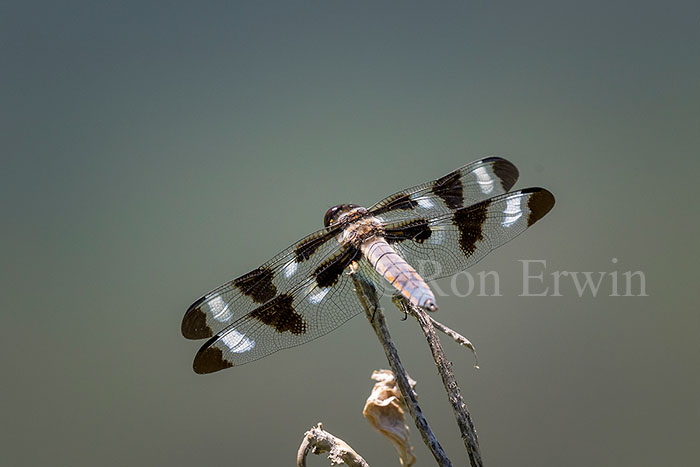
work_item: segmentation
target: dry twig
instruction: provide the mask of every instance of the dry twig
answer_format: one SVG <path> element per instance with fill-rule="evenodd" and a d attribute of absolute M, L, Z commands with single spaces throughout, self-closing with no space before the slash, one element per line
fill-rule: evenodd
<path fill-rule="evenodd" d="M 455 414 L 462 438 L 469 454 L 470 462 L 473 467 L 483 467 L 476 431 L 453 372 L 451 363 L 447 360 L 433 325 L 433 320 L 427 315 L 425 311 L 415 306 L 402 296 L 396 296 L 393 300 L 403 311 L 411 314 L 416 318 L 427 340 L 437 367 Z"/>
<path fill-rule="evenodd" d="M 297 467 L 306 467 L 306 457 L 310 451 L 317 455 L 327 452 L 332 465 L 344 463 L 350 467 L 369 467 L 369 464 L 344 441 L 341 439 L 324 430 L 320 421 L 317 426 L 306 432 L 298 451 L 297 458 Z"/>
<path fill-rule="evenodd" d="M 443 324 L 434 319 L 428 314 L 424 315 L 428 318 L 435 328 L 454 340 L 459 345 L 469 348 L 473 353 L 475 360 L 474 368 L 479 369 L 478 358 L 475 348 L 471 342 L 465 337 Z M 392 300 L 396 306 L 405 311 L 412 316 L 417 319 L 417 317 L 412 308 L 405 309 L 402 304 L 399 296 L 394 296 Z"/>

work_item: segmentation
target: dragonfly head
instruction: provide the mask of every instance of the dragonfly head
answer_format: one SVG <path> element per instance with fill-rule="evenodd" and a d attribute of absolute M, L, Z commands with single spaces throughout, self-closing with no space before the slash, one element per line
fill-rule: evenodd
<path fill-rule="evenodd" d="M 366 213 L 366 209 L 355 204 L 340 204 L 329 209 L 324 216 L 324 226 L 327 227 L 340 221 L 346 220 L 348 218 L 352 218 Z"/>

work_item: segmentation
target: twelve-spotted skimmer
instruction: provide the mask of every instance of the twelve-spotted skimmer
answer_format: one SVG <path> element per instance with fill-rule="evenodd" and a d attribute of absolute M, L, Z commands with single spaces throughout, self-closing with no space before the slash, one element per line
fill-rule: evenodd
<path fill-rule="evenodd" d="M 437 310 L 435 298 L 429 287 L 411 265 L 426 262 L 438 263 L 439 267 L 431 279 L 451 275 L 474 264 L 495 248 L 511 240 L 545 215 L 554 205 L 554 195 L 542 188 L 530 188 L 509 192 L 519 176 L 515 165 L 502 158 L 489 157 L 471 163 L 436 180 L 395 193 L 367 209 L 353 204 L 342 204 L 329 209 L 324 218 L 324 228 L 302 239 L 261 266 L 217 288 L 199 299 L 187 310 L 182 323 L 182 334 L 189 339 L 209 339 L 196 354 L 193 367 L 198 374 L 209 373 L 250 362 L 280 350 L 307 342 L 331 331 L 362 311 L 349 274 L 361 274 L 381 292 L 385 289 L 400 293 L 416 305 L 431 311 Z"/>

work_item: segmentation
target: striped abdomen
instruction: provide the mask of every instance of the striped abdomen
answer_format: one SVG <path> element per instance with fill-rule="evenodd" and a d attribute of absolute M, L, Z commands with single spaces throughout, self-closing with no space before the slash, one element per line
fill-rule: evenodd
<path fill-rule="evenodd" d="M 394 287 L 413 304 L 431 311 L 436 311 L 435 298 L 429 287 L 412 266 L 399 256 L 391 246 L 382 238 L 375 237 L 361 243 L 361 250 L 372 266 Z"/>

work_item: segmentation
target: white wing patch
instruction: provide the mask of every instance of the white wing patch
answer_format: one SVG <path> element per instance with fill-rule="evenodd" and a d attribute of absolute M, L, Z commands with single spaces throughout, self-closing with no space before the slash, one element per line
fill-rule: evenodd
<path fill-rule="evenodd" d="M 296 261 L 292 260 L 284 266 L 284 273 L 286 278 L 290 278 L 297 270 L 298 266 L 298 264 Z"/>
<path fill-rule="evenodd" d="M 208 304 L 212 313 L 212 317 L 216 320 L 220 322 L 227 322 L 231 320 L 234 314 L 229 310 L 229 305 L 225 303 L 221 296 L 217 295 L 215 298 L 210 300 Z"/>
<path fill-rule="evenodd" d="M 477 183 L 479 184 L 481 191 L 485 194 L 490 194 L 494 189 L 494 179 L 489 175 L 484 167 L 478 167 L 473 171 L 477 178 Z"/>
<path fill-rule="evenodd" d="M 430 209 L 434 207 L 435 206 L 433 202 L 429 199 L 421 198 L 417 198 L 417 202 L 419 206 L 425 209 Z"/>
<path fill-rule="evenodd" d="M 445 240 L 445 234 L 443 230 L 435 227 L 431 227 L 432 231 L 432 232 L 429 238 L 429 243 L 438 244 L 442 244 Z"/>
<path fill-rule="evenodd" d="M 232 353 L 243 353 L 252 350 L 255 346 L 255 341 L 234 329 L 232 329 L 221 337 L 222 342 L 227 346 Z"/>
<path fill-rule="evenodd" d="M 505 227 L 509 227 L 513 224 L 522 216 L 521 201 L 522 197 L 519 196 L 508 199 L 505 210 L 503 211 L 506 215 L 501 224 Z"/>
<path fill-rule="evenodd" d="M 320 303 L 330 290 L 330 287 L 320 288 L 315 286 L 309 293 L 308 297 L 308 301 L 313 304 L 317 304 Z"/>

